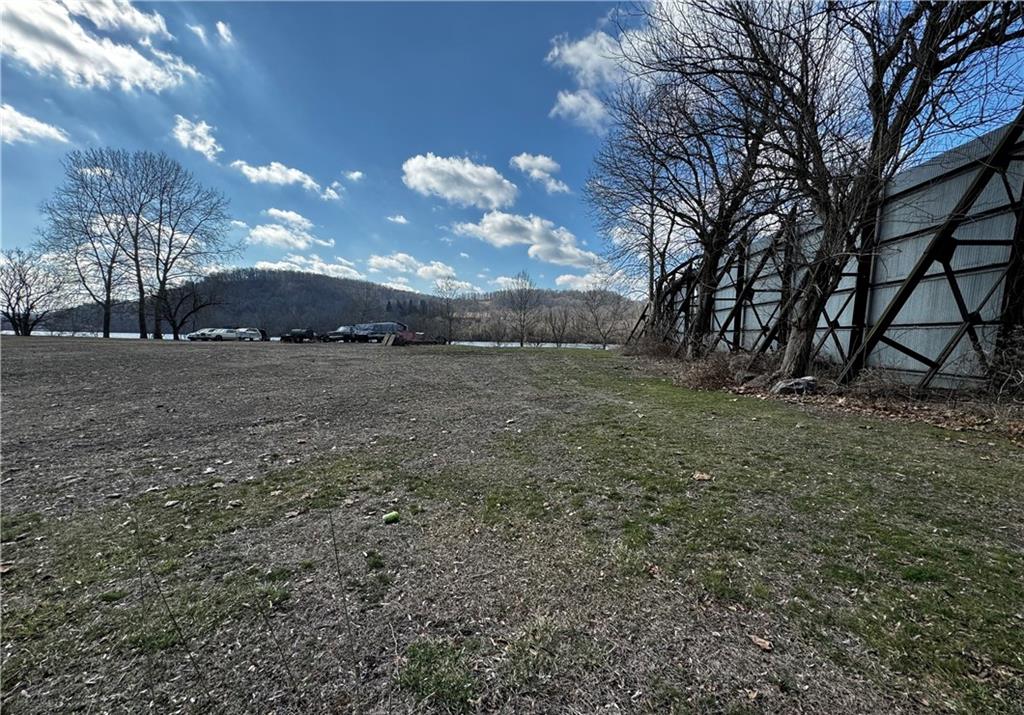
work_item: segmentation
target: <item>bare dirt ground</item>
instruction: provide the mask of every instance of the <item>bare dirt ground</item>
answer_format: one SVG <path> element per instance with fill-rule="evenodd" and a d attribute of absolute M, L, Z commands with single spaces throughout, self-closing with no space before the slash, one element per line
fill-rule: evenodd
<path fill-rule="evenodd" d="M 645 361 L 592 351 L 399 348 L 354 345 L 186 344 L 35 338 L 2 342 L 2 692 L 4 711 L 215 712 L 905 712 L 1024 711 L 1024 457 L 1004 437 L 810 411 L 798 404 L 678 388 Z M 381 520 L 396 509 L 398 524 Z"/>

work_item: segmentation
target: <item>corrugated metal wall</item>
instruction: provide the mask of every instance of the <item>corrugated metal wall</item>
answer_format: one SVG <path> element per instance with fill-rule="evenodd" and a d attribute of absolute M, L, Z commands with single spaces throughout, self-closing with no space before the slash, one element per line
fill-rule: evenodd
<path fill-rule="evenodd" d="M 939 227 L 980 170 L 979 162 L 989 156 L 1007 128 L 1003 128 L 941 155 L 895 177 L 887 191 L 880 217 L 867 306 L 868 328 L 879 317 Z M 768 248 L 768 241 L 754 241 L 747 256 L 735 261 L 723 278 L 716 294 L 715 331 L 719 330 L 735 306 L 738 286 L 753 279 L 754 291 L 725 336 L 730 344 L 736 336 L 744 349 L 753 349 L 780 313 L 783 285 L 782 251 L 773 252 L 759 275 L 754 274 Z M 961 315 L 941 265 L 931 267 L 885 335 L 923 356 L 936 356 L 960 325 Z M 952 267 L 966 304 L 973 311 L 988 295 L 976 329 L 987 351 L 991 351 L 996 338 L 1005 282 L 1000 282 L 1010 258 L 1011 246 L 1007 244 L 961 246 L 955 251 Z M 1018 142 L 1007 172 L 993 176 L 954 235 L 957 240 L 1012 240 L 1016 223 L 1015 204 L 1006 186 L 1019 198 L 1024 186 L 1024 143 Z M 818 329 L 819 356 L 840 364 L 848 360 L 857 266 L 856 258 L 850 260 L 836 292 L 829 299 Z M 961 341 L 932 384 L 953 387 L 982 378 L 985 371 L 968 339 Z M 910 356 L 882 342 L 868 355 L 867 366 L 892 371 L 913 383 L 927 368 Z M 798 239 L 798 255 L 812 255 L 817 236 L 812 231 Z"/>

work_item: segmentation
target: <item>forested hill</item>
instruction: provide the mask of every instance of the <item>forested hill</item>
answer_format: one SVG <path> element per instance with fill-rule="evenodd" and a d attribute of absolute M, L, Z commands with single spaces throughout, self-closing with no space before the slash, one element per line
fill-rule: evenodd
<path fill-rule="evenodd" d="M 437 335 L 445 334 L 444 305 L 438 297 L 394 288 L 374 283 L 301 272 L 242 268 L 211 275 L 199 283 L 198 290 L 203 297 L 214 301 L 184 327 L 184 333 L 203 327 L 259 327 L 275 335 L 292 328 L 309 328 L 325 333 L 340 325 L 374 321 L 397 320 L 414 329 Z M 456 308 L 459 336 L 483 340 L 499 327 L 491 322 L 506 322 L 495 293 L 460 299 Z M 534 321 L 539 332 L 546 308 L 555 306 L 576 318 L 569 334 L 580 340 L 595 339 L 579 304 L 581 294 L 570 291 L 537 290 Z M 99 330 L 102 315 L 95 306 L 84 305 L 46 322 L 53 329 L 83 332 Z M 128 301 L 115 308 L 112 323 L 113 332 L 137 332 L 136 302 Z M 163 329 L 170 334 L 167 324 Z"/>
<path fill-rule="evenodd" d="M 375 320 L 397 320 L 414 325 L 435 319 L 439 309 L 437 298 L 364 281 L 339 278 L 303 272 L 242 268 L 210 275 L 199 284 L 200 293 L 215 304 L 203 309 L 187 327 L 186 331 L 201 327 L 249 326 L 263 328 L 275 335 L 292 328 L 311 328 L 318 331 L 327 331 L 343 324 Z M 99 311 L 93 306 L 82 306 L 54 321 L 54 327 L 80 331 L 96 330 L 101 323 Z M 116 332 L 137 332 L 136 302 L 124 302 L 114 312 L 112 330 Z"/>

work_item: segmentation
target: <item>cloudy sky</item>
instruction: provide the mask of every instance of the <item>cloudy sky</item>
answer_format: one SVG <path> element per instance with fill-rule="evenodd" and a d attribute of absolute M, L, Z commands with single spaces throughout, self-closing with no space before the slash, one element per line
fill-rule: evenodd
<path fill-rule="evenodd" d="M 117 0 L 16 0 L 3 5 L 2 120 L 2 239 L 4 248 L 31 244 L 40 221 L 38 207 L 60 181 L 62 156 L 71 149 L 98 145 L 166 152 L 230 198 L 234 230 L 247 247 L 237 264 L 288 267 L 429 290 L 437 277 L 451 277 L 483 291 L 500 286 L 502 277 L 526 268 L 540 285 L 570 287 L 593 270 L 601 244 L 582 197 L 582 187 L 606 119 L 599 92 L 616 78 L 607 18 L 611 5 L 596 3 L 455 4 L 231 3 L 128 3 Z"/>

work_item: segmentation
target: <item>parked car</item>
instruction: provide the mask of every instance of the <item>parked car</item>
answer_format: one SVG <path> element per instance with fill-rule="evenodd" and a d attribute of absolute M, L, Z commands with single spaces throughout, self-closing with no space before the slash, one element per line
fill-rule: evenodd
<path fill-rule="evenodd" d="M 243 341 L 262 341 L 262 332 L 254 328 L 237 328 L 235 330 L 237 334 L 237 339 Z"/>
<path fill-rule="evenodd" d="M 211 339 L 214 329 L 208 328 L 204 328 L 190 333 L 186 336 L 189 341 L 207 341 Z"/>
<path fill-rule="evenodd" d="M 264 328 L 259 328 L 258 331 L 260 335 L 260 341 L 271 341 L 268 333 Z"/>
<path fill-rule="evenodd" d="M 352 342 L 356 340 L 356 335 L 354 326 L 341 325 L 335 330 L 329 332 L 321 338 L 326 342 Z"/>
<path fill-rule="evenodd" d="M 354 327 L 354 340 L 361 342 L 381 342 L 388 334 L 397 334 L 408 330 L 408 326 L 402 323 L 393 321 L 371 323 L 359 324 Z"/>
<path fill-rule="evenodd" d="M 315 342 L 320 339 L 319 335 L 314 331 L 310 329 L 293 329 L 281 335 L 280 341 L 290 343 Z"/>
<path fill-rule="evenodd" d="M 214 341 L 236 341 L 240 339 L 238 330 L 233 328 L 220 328 L 212 331 L 208 339 Z"/>

